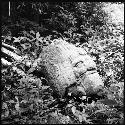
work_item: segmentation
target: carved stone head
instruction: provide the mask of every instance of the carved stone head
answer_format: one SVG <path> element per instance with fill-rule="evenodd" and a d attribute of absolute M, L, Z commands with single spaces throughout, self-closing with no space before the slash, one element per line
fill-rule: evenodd
<path fill-rule="evenodd" d="M 78 79 L 80 86 L 82 86 L 87 95 L 88 94 L 89 94 L 97 92 L 98 88 L 100 88 L 100 86 L 103 86 L 103 83 L 98 73 L 97 74 L 96 66 L 95 62 L 92 59 L 87 53 L 84 49 L 76 47 L 75 46 L 68 43 L 63 40 L 60 40 L 58 39 L 48 46 L 44 47 L 40 56 L 39 57 L 40 61 L 39 64 L 38 64 L 41 69 L 41 72 L 45 74 L 45 76 L 48 81 L 48 83 L 53 89 L 56 94 L 62 97 L 65 95 L 66 88 L 73 84 L 73 83 L 77 82 Z"/>

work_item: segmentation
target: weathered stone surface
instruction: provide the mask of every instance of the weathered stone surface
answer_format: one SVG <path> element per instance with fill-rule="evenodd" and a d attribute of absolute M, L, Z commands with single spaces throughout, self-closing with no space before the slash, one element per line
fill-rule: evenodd
<path fill-rule="evenodd" d="M 75 82 L 76 82 L 76 78 L 80 78 L 82 74 L 82 81 L 81 83 L 86 92 L 90 90 L 90 88 L 94 91 L 99 85 L 103 85 L 103 83 L 97 72 L 93 73 L 95 74 L 87 73 L 90 71 L 87 71 L 92 69 L 92 70 L 96 71 L 96 65 L 95 63 L 90 56 L 88 56 L 86 51 L 81 48 L 76 47 L 60 39 L 61 40 L 56 40 L 51 44 L 48 46 L 44 47 L 39 57 L 40 63 L 39 61 L 38 65 L 41 69 L 41 72 L 44 73 L 45 76 L 48 81 L 48 83 L 58 95 L 62 97 L 63 95 L 64 97 L 65 90 L 66 88 Z"/>
<path fill-rule="evenodd" d="M 86 76 L 84 80 L 83 78 L 82 84 L 85 90 L 87 95 L 94 93 L 96 93 L 100 88 L 101 90 L 101 86 L 103 86 L 103 84 L 102 80 L 97 72 L 90 74 L 86 74 Z"/>

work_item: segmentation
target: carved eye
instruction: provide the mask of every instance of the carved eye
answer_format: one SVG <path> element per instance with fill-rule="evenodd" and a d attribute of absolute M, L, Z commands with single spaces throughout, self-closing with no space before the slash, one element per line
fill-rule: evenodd
<path fill-rule="evenodd" d="M 81 61 L 77 62 L 74 66 L 75 67 L 81 67 L 83 65 L 83 61 Z"/>
<path fill-rule="evenodd" d="M 74 69 L 75 75 L 78 77 L 84 74 L 85 74 L 85 73 L 87 70 L 83 62 L 84 61 L 80 61 L 76 63 L 75 62 Z"/>

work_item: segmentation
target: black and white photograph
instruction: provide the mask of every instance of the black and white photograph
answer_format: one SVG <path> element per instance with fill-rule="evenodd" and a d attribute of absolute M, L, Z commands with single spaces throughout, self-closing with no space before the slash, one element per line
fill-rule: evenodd
<path fill-rule="evenodd" d="M 84 124 L 124 124 L 124 2 L 50 2 L 40 1 L 2 1 L 1 4 L 1 123 L 4 124 Z"/>

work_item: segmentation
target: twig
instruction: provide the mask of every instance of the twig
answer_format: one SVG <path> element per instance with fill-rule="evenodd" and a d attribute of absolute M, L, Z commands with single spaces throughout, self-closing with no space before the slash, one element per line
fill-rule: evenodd
<path fill-rule="evenodd" d="M 2 46 L 7 47 L 5 48 L 9 48 L 13 50 L 14 50 L 18 49 L 14 47 L 2 42 Z"/>

